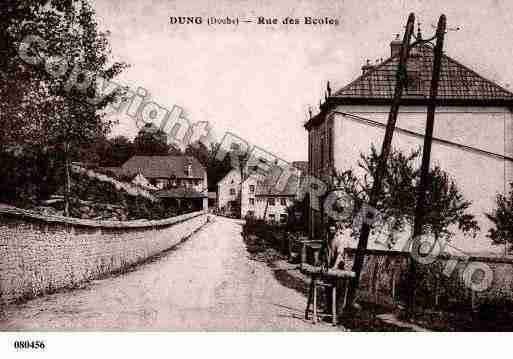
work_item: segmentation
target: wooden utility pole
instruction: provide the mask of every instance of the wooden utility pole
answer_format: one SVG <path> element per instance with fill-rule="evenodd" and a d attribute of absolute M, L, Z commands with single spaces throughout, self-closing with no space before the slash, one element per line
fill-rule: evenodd
<path fill-rule="evenodd" d="M 446 17 L 442 14 L 439 19 L 436 35 L 436 43 L 434 49 L 433 71 L 427 110 L 427 120 L 424 140 L 420 179 L 417 195 L 417 201 L 413 234 L 413 238 L 423 235 L 423 224 L 425 215 L 426 199 L 426 192 L 431 184 L 429 179 L 430 159 L 433 132 L 439 81 L 440 77 L 444 37 L 446 29 Z M 416 269 L 416 264 L 412 255 L 410 259 L 409 284 L 409 289 L 408 316 L 413 315 L 415 303 Z M 412 242 L 412 252 L 413 250 L 413 240 Z"/>
<path fill-rule="evenodd" d="M 411 12 L 408 18 L 402 43 L 397 71 L 395 88 L 383 142 L 381 152 L 380 159 L 374 177 L 373 186 L 370 193 L 369 204 L 372 207 L 376 207 L 377 202 L 382 189 L 382 181 L 385 174 L 386 164 L 390 151 L 402 94 L 407 76 L 406 65 L 409 54 L 411 38 L 414 30 L 415 15 Z M 370 225 L 364 222 L 361 229 L 360 236 L 353 266 L 353 270 L 356 274 L 351 284 L 349 294 L 349 303 L 353 302 L 357 287 L 358 289 L 360 275 L 364 260 L 364 252 L 367 248 L 369 234 L 371 229 Z"/>

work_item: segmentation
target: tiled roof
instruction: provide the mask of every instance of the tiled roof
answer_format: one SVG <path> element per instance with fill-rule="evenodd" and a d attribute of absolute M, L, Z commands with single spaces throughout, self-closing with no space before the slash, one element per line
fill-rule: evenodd
<path fill-rule="evenodd" d="M 482 77 L 472 70 L 444 54 L 442 60 L 441 73 L 438 92 L 438 98 L 444 100 L 513 100 L 513 93 Z M 399 56 L 394 56 L 375 66 L 352 82 L 334 93 L 331 97 L 342 98 L 392 99 L 395 87 L 397 66 L 399 62 Z M 433 50 L 429 45 L 418 45 L 411 50 L 407 65 L 409 78 L 412 78 L 415 84 L 403 92 L 403 98 L 425 98 L 429 96 L 429 92 L 433 65 Z"/>
<path fill-rule="evenodd" d="M 123 174 L 132 175 L 141 173 L 147 178 L 170 178 L 174 177 L 179 178 L 204 178 L 205 170 L 202 164 L 193 156 L 134 156 L 122 165 Z M 188 176 L 187 171 L 188 165 L 191 165 L 191 176 Z"/>
<path fill-rule="evenodd" d="M 267 180 L 257 185 L 256 195 L 261 196 L 295 196 L 299 188 L 299 182 L 297 176 L 291 176 L 288 181 L 285 187 L 282 191 L 277 190 L 275 186 L 275 182 L 272 182 Z"/>
<path fill-rule="evenodd" d="M 277 173 L 266 177 L 262 183 L 258 183 L 256 193 L 256 195 L 261 196 L 295 196 L 299 189 L 300 184 L 302 179 L 307 175 L 308 169 L 308 162 L 302 161 L 295 161 L 297 162 L 292 162 L 292 166 L 300 171 L 299 175 L 291 175 L 288 179 L 287 183 L 285 187 L 282 191 L 278 191 L 275 187 L 281 173 L 282 172 L 277 172 Z"/>

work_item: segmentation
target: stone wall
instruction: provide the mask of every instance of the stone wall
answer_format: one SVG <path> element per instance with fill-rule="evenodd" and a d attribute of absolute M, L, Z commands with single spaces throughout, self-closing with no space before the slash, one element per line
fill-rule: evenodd
<path fill-rule="evenodd" d="M 143 261 L 179 243 L 204 225 L 206 221 L 206 213 L 202 211 L 158 221 L 136 221 L 122 222 L 83 220 L 60 217 L 47 217 L 16 209 L 0 209 L 0 305 L 20 300 L 24 300 L 63 288 L 73 288 L 79 284 L 123 269 Z"/>

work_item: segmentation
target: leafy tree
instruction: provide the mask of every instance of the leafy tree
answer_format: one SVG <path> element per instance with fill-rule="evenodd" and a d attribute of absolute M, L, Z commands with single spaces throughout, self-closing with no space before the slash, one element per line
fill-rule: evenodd
<path fill-rule="evenodd" d="M 414 223 L 417 198 L 417 185 L 420 181 L 420 171 L 417 166 L 420 150 L 413 151 L 407 154 L 393 148 L 390 154 L 383 182 L 383 190 L 379 197 L 376 208 L 381 216 L 381 224 L 389 225 L 389 246 L 391 247 L 395 244 L 393 234 L 404 230 L 406 226 L 412 227 Z M 465 200 L 451 176 L 436 165 L 429 173 L 431 186 L 427 192 L 426 205 L 426 213 L 424 219 L 424 233 L 431 233 L 437 240 L 442 239 L 449 240 L 455 234 L 449 229 L 455 224 L 466 235 L 475 236 L 479 228 L 474 216 L 468 212 L 472 202 Z M 334 174 L 334 180 L 335 184 L 345 189 L 355 200 L 355 214 L 364 203 L 368 203 L 369 197 L 372 187 L 372 183 L 379 159 L 378 151 L 373 145 L 369 154 L 361 154 L 358 166 L 363 172 L 363 176 L 359 177 L 351 170 Z M 348 229 L 351 225 L 352 219 L 348 219 L 343 225 Z M 359 233 L 353 233 L 355 237 Z"/>
<path fill-rule="evenodd" d="M 215 157 L 212 157 L 209 150 L 203 143 L 199 142 L 198 142 L 194 145 L 188 145 L 185 149 L 184 154 L 186 155 L 195 157 L 206 169 L 210 165 L 210 160 L 215 160 Z"/>
<path fill-rule="evenodd" d="M 429 232 L 433 234 L 436 240 L 441 238 L 450 239 L 454 234 L 448 229 L 452 225 L 457 225 L 462 232 L 475 238 L 477 233 L 480 229 L 474 216 L 467 212 L 472 203 L 464 199 L 463 195 L 459 190 L 456 184 L 447 173 L 443 171 L 437 166 L 429 173 L 430 179 L 431 187 L 427 194 L 426 208 L 428 209 L 424 218 L 425 224 Z"/>
<path fill-rule="evenodd" d="M 68 210 L 70 182 L 69 164 L 73 151 L 101 136 L 105 136 L 110 130 L 112 123 L 104 118 L 102 110 L 121 93 L 116 91 L 102 98 L 97 90 L 98 81 L 111 80 L 127 66 L 121 62 L 110 63 L 110 50 L 106 32 L 101 32 L 95 19 L 95 12 L 86 0 L 78 1 L 73 0 L 27 1 L 7 1 L 2 8 L 3 18 L 1 22 L 0 49 L 3 55 L 0 65 L 0 139 L 3 151 L 13 146 L 28 145 L 37 147 L 42 152 L 59 152 L 63 154 L 67 187 L 66 214 Z M 37 65 L 26 64 L 18 55 L 17 50 L 25 35 L 37 35 L 46 41 L 45 46 L 30 49 L 31 53 L 36 54 L 45 59 L 60 59 L 60 62 L 42 62 Z M 85 70 L 92 77 L 89 86 L 82 91 L 74 87 L 69 87 L 68 81 L 72 75 Z M 61 76 L 51 75 L 60 65 L 64 70 Z M 86 98 L 97 98 L 99 101 L 87 102 Z"/>
<path fill-rule="evenodd" d="M 135 151 L 136 155 L 159 155 L 180 154 L 175 152 L 174 148 L 167 143 L 167 137 L 166 133 L 152 124 L 145 124 L 138 133 L 137 137 L 134 139 Z"/>
<path fill-rule="evenodd" d="M 107 139 L 105 152 L 101 156 L 101 165 L 105 167 L 119 167 L 134 155 L 135 155 L 136 151 L 134 143 L 126 137 L 122 136 L 118 136 L 108 140 Z"/>
<path fill-rule="evenodd" d="M 494 228 L 489 229 L 487 236 L 496 244 L 513 243 L 513 183 L 510 183 L 511 190 L 507 195 L 499 194 L 496 195 L 496 208 L 491 213 L 487 213 L 486 217 L 493 222 Z"/>
<path fill-rule="evenodd" d="M 208 149 L 203 143 L 199 142 L 196 147 L 189 145 L 185 150 L 185 154 L 193 156 L 206 168 L 209 191 L 216 191 L 217 184 L 232 168 L 230 160 L 230 155 L 226 155 L 225 158 L 221 161 L 216 158 L 218 149 L 220 145 L 217 143 L 211 143 Z"/>

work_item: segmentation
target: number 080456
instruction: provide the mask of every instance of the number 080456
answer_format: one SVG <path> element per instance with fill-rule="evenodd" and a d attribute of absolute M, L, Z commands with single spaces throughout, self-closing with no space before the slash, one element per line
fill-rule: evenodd
<path fill-rule="evenodd" d="M 14 341 L 14 348 L 17 349 L 44 349 L 46 344 L 42 341 L 31 341 L 27 340 L 25 341 Z"/>

